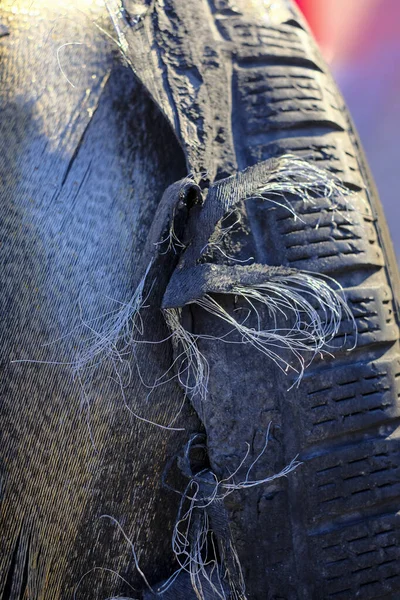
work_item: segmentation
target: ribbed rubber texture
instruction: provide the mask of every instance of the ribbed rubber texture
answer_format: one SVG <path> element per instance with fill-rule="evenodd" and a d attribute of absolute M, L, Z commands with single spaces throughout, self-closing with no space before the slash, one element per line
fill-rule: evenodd
<path fill-rule="evenodd" d="M 399 431 L 400 356 L 393 289 L 398 290 L 398 277 L 384 221 L 365 167 L 363 156 L 342 99 L 309 33 L 298 16 L 276 25 L 258 18 L 255 10 L 237 14 L 225 0 L 214 0 L 213 15 L 219 34 L 232 48 L 233 138 L 240 169 L 270 157 L 288 153 L 303 157 L 338 175 L 355 194 L 351 216 L 338 214 L 333 222 L 325 201 L 320 201 L 320 211 L 297 206 L 304 222 L 297 220 L 283 208 L 271 208 L 260 202 L 253 205 L 250 219 L 259 259 L 270 264 L 283 265 L 330 275 L 343 284 L 355 317 L 359 333 L 357 348 L 351 352 L 337 350 L 334 360 L 313 362 L 299 387 L 287 393 L 280 405 L 285 457 L 288 461 L 299 448 L 304 465 L 290 477 L 279 511 L 273 514 L 273 529 L 264 533 L 270 540 L 268 553 L 254 558 L 265 573 L 265 595 L 258 589 L 250 598 L 369 600 L 380 598 L 400 598 L 400 456 Z"/>

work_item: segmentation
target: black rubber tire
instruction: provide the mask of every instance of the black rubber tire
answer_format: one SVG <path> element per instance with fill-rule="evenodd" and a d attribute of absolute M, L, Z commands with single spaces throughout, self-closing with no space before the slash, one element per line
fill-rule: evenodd
<path fill-rule="evenodd" d="M 398 599 L 400 595 L 399 492 L 400 357 L 398 324 L 399 276 L 384 217 L 350 117 L 304 21 L 289 0 L 208 0 L 149 2 L 142 29 L 122 10 L 116 11 L 130 29 L 124 49 L 136 73 L 172 125 L 184 151 L 189 171 L 209 170 L 211 180 L 270 157 L 289 153 L 304 157 L 337 174 L 354 193 L 354 220 L 327 224 L 324 200 L 319 210 L 296 221 L 283 209 L 249 204 L 250 243 L 260 262 L 290 266 L 332 276 L 342 283 L 359 327 L 358 347 L 350 353 L 338 348 L 333 359 L 313 361 L 299 387 L 287 391 L 289 379 L 272 364 L 232 345 L 212 358 L 221 378 L 214 377 L 204 411 L 210 463 L 219 477 L 236 469 L 246 442 L 251 442 L 251 456 L 257 456 L 264 443 L 266 427 L 272 422 L 270 443 L 258 467 L 257 476 L 277 472 L 299 452 L 303 465 L 288 477 L 230 498 L 229 505 L 233 537 L 243 566 L 249 600 L 303 600 Z M 157 110 L 118 69 L 98 93 L 98 99 L 84 111 L 68 87 L 59 95 L 60 83 L 34 87 L 48 132 L 63 132 L 65 117 L 58 107 L 70 104 L 69 119 L 79 118 L 78 136 L 64 161 L 41 139 L 43 153 L 37 179 L 34 152 L 39 121 L 27 106 L 13 103 L 21 87 L 31 85 L 29 54 L 49 29 L 32 32 L 30 46 L 23 34 L 30 17 L 21 12 L 24 26 L 10 27 L 18 48 L 3 65 L 10 80 L 4 124 L 6 153 L 1 165 L 6 185 L 4 212 L 11 222 L 4 235 L 11 253 L 5 256 L 3 339 L 4 360 L 39 357 L 36 350 L 69 330 L 52 315 L 74 316 L 77 298 L 71 292 L 81 289 L 90 266 L 100 289 L 104 281 L 130 297 L 138 282 L 127 257 L 137 258 L 146 239 L 157 202 L 166 186 L 185 175 L 184 156 Z M 162 488 L 163 467 L 201 425 L 186 405 L 184 431 L 166 437 L 163 431 L 128 422 L 124 413 L 108 418 L 118 400 L 99 377 L 97 390 L 102 399 L 92 418 L 103 452 L 97 461 L 85 423 L 76 416 L 79 397 L 66 372 L 21 365 L 5 369 L 1 422 L 4 435 L 1 497 L 0 592 L 3 598 L 70 599 L 84 574 L 78 597 L 99 599 L 133 591 L 105 571 L 112 569 L 137 588 L 144 585 L 132 559 L 130 548 L 111 522 L 98 519 L 104 513 L 121 517 L 140 552 L 140 565 L 153 585 L 176 568 L 170 548 L 179 497 Z M 66 252 L 42 246 L 41 234 L 53 231 L 53 213 L 47 211 L 48 173 L 55 173 L 61 208 L 76 217 L 68 232 Z M 182 404 L 182 391 L 174 381 L 154 395 L 155 420 L 168 423 Z M 142 359 L 155 378 L 172 363 L 172 348 L 157 346 L 157 351 L 145 350 Z M 168 335 L 158 304 L 147 312 L 146 328 L 159 340 Z M 136 379 L 128 392 L 140 410 L 148 394 Z M 107 253 L 108 237 L 117 241 L 122 222 L 125 226 L 121 252 Z M 41 45 L 42 83 L 55 77 Z M 38 284 L 44 299 L 42 312 L 32 313 Z M 27 210 L 25 218 L 39 229 L 20 228 L 20 206 Z M 193 325 L 213 328 L 214 322 L 198 313 Z M 92 161 L 97 170 L 86 192 L 84 185 Z M 69 30 L 67 41 L 85 37 Z M 14 159 L 25 152 L 30 160 L 20 163 Z M 44 118 L 54 113 L 59 128 Z M 115 115 L 115 125 L 107 125 L 107 114 Z M 140 213 L 139 224 L 131 223 L 133 212 Z M 118 141 L 104 151 L 103 141 L 114 140 Z M 127 0 L 124 4 L 136 11 L 138 3 Z M 186 591 L 174 600 L 189 600 Z M 52 89 L 57 89 L 57 102 L 52 102 Z M 105 82 L 101 68 L 96 77 Z"/>
<path fill-rule="evenodd" d="M 257 23 L 254 15 L 229 11 L 225 2 L 216 0 L 212 17 L 220 34 L 233 45 L 233 136 L 240 169 L 260 160 L 288 153 L 305 157 L 339 176 L 355 195 L 360 210 L 353 222 L 332 227 L 322 202 L 320 212 L 303 215 L 306 225 L 281 208 L 267 209 L 260 204 L 254 205 L 249 215 L 259 261 L 279 265 L 285 265 L 332 276 L 343 284 L 358 326 L 358 345 L 353 352 L 337 352 L 334 360 L 314 362 L 298 388 L 286 393 L 284 378 L 277 376 L 274 388 L 275 405 L 269 411 L 282 425 L 277 437 L 281 455 L 278 465 L 287 462 L 299 450 L 303 466 L 290 476 L 287 484 L 268 496 L 259 495 L 260 511 L 246 514 L 247 531 L 236 509 L 233 517 L 241 534 L 245 531 L 253 543 L 243 542 L 246 577 L 249 583 L 249 598 L 364 600 L 400 597 L 399 495 L 400 491 L 399 397 L 400 365 L 398 321 L 399 277 L 387 228 L 359 141 L 343 101 L 300 14 L 278 25 Z M 317 230 L 314 226 L 319 218 L 322 224 Z M 284 10 L 288 3 L 282 2 L 277 4 Z M 218 455 L 214 461 L 222 468 Z"/>
<path fill-rule="evenodd" d="M 299 206 L 303 220 L 296 219 L 284 208 L 266 206 L 264 202 L 250 201 L 244 209 L 248 223 L 240 240 L 259 263 L 287 266 L 334 277 L 344 288 L 358 327 L 358 346 L 351 352 L 337 346 L 334 359 L 315 360 L 299 386 L 288 391 L 288 379 L 273 365 L 254 356 L 254 350 L 229 344 L 223 349 L 202 340 L 198 344 L 210 363 L 210 383 L 206 401 L 199 411 L 205 427 L 211 467 L 220 478 L 234 471 L 243 456 L 244 443 L 251 440 L 251 456 L 256 457 L 262 448 L 268 423 L 273 422 L 272 438 L 258 466 L 261 478 L 268 468 L 278 471 L 299 452 L 303 465 L 285 481 L 247 491 L 229 504 L 233 534 L 244 571 L 248 598 L 296 600 L 398 598 L 400 594 L 399 543 L 399 400 L 400 362 L 398 321 L 399 277 L 384 217 L 354 128 L 342 98 L 301 15 L 290 0 L 276 2 L 215 0 L 201 4 L 170 1 L 148 13 L 148 25 L 128 33 L 128 54 L 136 72 L 172 124 L 186 154 L 189 171 L 207 170 L 213 180 L 266 159 L 289 153 L 300 156 L 336 174 L 353 193 L 351 221 L 344 216 L 333 221 L 325 198 L 320 199 L 318 212 Z M 191 331 L 215 333 L 219 324 L 197 308 L 191 309 Z M 159 67 L 149 78 L 145 46 L 150 38 L 157 49 Z M 127 0 L 125 7 L 134 9 L 134 4 Z M 350 331 L 343 328 L 341 338 Z"/>

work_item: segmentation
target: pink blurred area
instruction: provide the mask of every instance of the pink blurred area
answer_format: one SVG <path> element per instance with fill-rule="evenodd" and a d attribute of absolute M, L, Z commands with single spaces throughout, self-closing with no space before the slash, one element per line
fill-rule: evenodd
<path fill-rule="evenodd" d="M 399 147 L 400 143 L 400 0 L 296 0 L 304 13 L 343 94 L 357 127 L 379 191 L 391 232 L 397 258 L 400 265 L 400 202 L 398 198 L 400 185 Z"/>

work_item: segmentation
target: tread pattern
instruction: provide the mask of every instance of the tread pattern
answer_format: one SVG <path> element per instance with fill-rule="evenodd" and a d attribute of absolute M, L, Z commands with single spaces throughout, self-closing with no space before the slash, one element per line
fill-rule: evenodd
<path fill-rule="evenodd" d="M 361 523 L 346 525 L 338 529 L 313 536 L 311 543 L 315 552 L 320 558 L 321 573 L 324 579 L 323 592 L 322 598 L 338 600 L 349 600 L 358 597 L 368 600 L 391 597 L 396 598 L 392 594 L 393 590 L 397 590 L 400 584 L 400 550 L 398 545 L 399 527 L 398 519 L 389 514 L 384 514 Z"/>
<path fill-rule="evenodd" d="M 338 99 L 329 88 L 329 77 L 325 74 L 305 67 L 272 65 L 268 66 L 260 65 L 252 66 L 251 62 L 246 63 L 241 61 L 236 64 L 234 83 L 240 112 L 243 116 L 243 130 L 251 145 L 251 137 L 256 135 L 258 139 L 264 134 L 268 134 L 272 132 L 305 127 L 308 125 L 329 127 L 333 130 L 345 131 L 346 125 Z"/>
<path fill-rule="evenodd" d="M 258 201 L 257 228 L 263 241 L 261 250 L 270 264 L 281 264 L 300 269 L 315 271 L 326 274 L 334 274 L 346 270 L 365 267 L 382 267 L 384 263 L 382 251 L 377 242 L 377 237 L 370 210 L 363 194 L 353 195 L 349 207 L 338 207 L 332 211 L 327 200 L 318 200 L 318 212 L 314 205 L 305 206 L 292 204 L 299 218 L 294 220 L 293 215 L 284 207 L 270 209 L 263 201 Z"/>
<path fill-rule="evenodd" d="M 258 143 L 254 141 L 247 149 L 248 160 L 252 163 L 291 152 L 305 159 L 314 161 L 320 167 L 328 170 L 335 174 L 352 189 L 360 190 L 364 184 L 359 170 L 355 151 L 347 134 L 338 132 L 333 133 L 326 127 L 323 135 L 319 135 L 320 128 L 313 125 L 311 132 L 309 126 L 287 130 L 274 132 L 274 136 L 269 137 L 281 138 L 266 142 L 265 138 Z"/>
<path fill-rule="evenodd" d="M 285 64 L 293 62 L 306 64 L 315 69 L 322 70 L 321 60 L 317 52 L 312 52 L 304 46 L 304 38 L 308 35 L 303 31 L 288 25 L 274 26 L 269 26 L 261 22 L 245 22 L 242 17 L 233 17 L 219 21 L 219 30 L 223 38 L 231 45 L 230 49 L 237 61 L 244 60 L 255 60 L 259 58 L 266 60 L 276 60 Z"/>
<path fill-rule="evenodd" d="M 400 593 L 399 544 L 400 473 L 398 428 L 400 424 L 400 367 L 397 324 L 390 282 L 387 278 L 384 255 L 377 235 L 375 214 L 369 204 L 370 193 L 360 167 L 360 159 L 343 102 L 308 33 L 299 27 L 297 16 L 294 24 L 271 25 L 258 23 L 252 14 L 228 15 L 214 4 L 216 25 L 223 39 L 228 42 L 233 55 L 232 84 L 234 144 L 239 165 L 243 167 L 273 156 L 290 153 L 306 158 L 338 175 L 355 193 L 350 206 L 332 213 L 326 201 L 318 199 L 318 211 L 313 206 L 295 205 L 298 220 L 286 210 L 257 200 L 248 213 L 258 254 L 268 264 L 281 264 L 333 276 L 343 285 L 357 324 L 358 342 L 356 352 L 337 351 L 335 360 L 316 360 L 299 387 L 288 393 L 282 376 L 280 411 L 285 406 L 286 416 L 281 418 L 287 459 L 292 449 L 300 447 L 304 465 L 290 481 L 288 490 L 276 490 L 276 502 L 288 508 L 291 524 L 286 523 L 284 510 L 275 514 L 270 522 L 272 531 L 290 531 L 291 541 L 283 533 L 280 540 L 272 533 L 270 548 L 276 559 L 266 558 L 266 576 L 269 582 L 269 597 L 342 600 L 358 597 L 365 599 L 393 597 Z M 258 501 L 263 510 L 271 510 L 271 499 L 266 495 Z M 349 323 L 344 323 L 335 345 L 350 333 Z M 293 555 L 298 569 L 294 578 L 290 573 Z"/>
<path fill-rule="evenodd" d="M 397 401 L 400 394 L 400 360 L 396 358 L 390 361 L 382 360 L 371 362 L 366 361 L 355 364 L 341 366 L 336 370 L 325 368 L 319 372 L 307 373 L 299 389 L 299 415 L 304 448 L 311 445 L 315 453 L 315 445 L 319 442 L 325 445 L 330 438 L 343 438 L 348 434 L 359 433 L 359 440 L 370 426 L 375 426 L 375 434 L 388 435 L 397 425 L 397 420 L 400 416 L 400 408 Z"/>

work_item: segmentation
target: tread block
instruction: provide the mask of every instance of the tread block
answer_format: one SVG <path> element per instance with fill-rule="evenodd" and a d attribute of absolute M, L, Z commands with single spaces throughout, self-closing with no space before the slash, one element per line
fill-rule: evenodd
<path fill-rule="evenodd" d="M 355 340 L 353 323 L 349 320 L 342 321 L 338 334 L 331 343 L 330 347 L 344 350 L 350 347 L 356 343 L 357 347 L 361 347 L 382 342 L 394 341 L 398 339 L 398 329 L 395 318 L 392 292 L 390 287 L 382 285 L 381 287 L 364 287 L 346 288 L 345 294 L 348 304 L 354 317 L 357 328 L 357 340 Z M 337 351 L 333 350 L 334 354 L 337 355 Z"/>
<path fill-rule="evenodd" d="M 398 460 L 400 448 L 400 439 L 395 439 L 388 440 L 383 438 L 367 441 L 333 450 L 326 454 L 312 458 L 303 464 L 304 474 L 308 484 L 304 487 L 308 508 L 309 527 L 314 526 L 322 522 L 340 517 L 347 513 L 365 514 L 366 509 L 372 509 L 378 504 L 392 502 L 398 504 L 400 510 L 400 466 Z M 375 398 L 375 402 L 379 407 L 379 394 Z M 386 401 L 382 405 L 386 407 Z"/>
<path fill-rule="evenodd" d="M 246 20 L 241 17 L 232 16 L 228 19 L 217 19 L 217 25 L 220 33 L 225 40 L 232 43 L 231 50 L 234 56 L 240 59 L 264 58 L 269 59 L 277 58 L 291 62 L 298 61 L 308 61 L 322 70 L 322 62 L 315 49 L 314 45 L 310 43 L 310 38 L 305 31 L 299 28 L 294 28 L 289 25 L 274 26 L 266 21 Z"/>
<path fill-rule="evenodd" d="M 283 67 L 275 65 L 264 66 L 260 65 L 252 66 L 242 64 L 236 67 L 234 75 L 234 94 L 240 107 L 238 113 L 242 115 L 242 129 L 245 135 L 249 138 L 256 135 L 261 138 L 262 134 L 269 134 L 271 131 L 329 124 L 336 130 L 346 130 L 346 124 L 342 111 L 341 101 L 333 92 L 328 78 L 324 73 L 312 71 L 303 67 Z M 251 138 L 247 145 L 252 145 Z M 270 141 L 267 135 L 265 141 Z"/>
<path fill-rule="evenodd" d="M 324 369 L 320 371 L 306 372 L 296 393 L 301 433 L 304 445 L 316 444 L 330 438 L 363 430 L 370 427 L 391 424 L 391 420 L 400 417 L 400 407 L 397 400 L 400 395 L 400 357 L 395 359 L 352 364 L 344 366 Z"/>
<path fill-rule="evenodd" d="M 358 523 L 342 527 L 326 533 L 310 536 L 309 541 L 312 554 L 317 557 L 321 575 L 324 594 L 319 596 L 331 600 L 352 600 L 356 598 L 367 600 L 386 597 L 386 595 L 397 591 L 400 587 L 400 519 L 399 515 L 390 514 L 381 516 Z"/>
<path fill-rule="evenodd" d="M 297 16 L 290 4 L 286 2 L 268 2 L 262 6 L 261 18 L 266 22 L 279 25 L 286 22 L 288 25 L 301 27 L 297 20 Z M 242 22 L 246 19 L 246 23 L 259 23 L 260 20 L 249 19 L 248 5 L 244 12 L 241 10 L 243 3 L 238 3 L 237 0 L 209 0 L 213 7 L 213 11 L 217 19 L 222 15 L 224 17 L 233 17 L 237 19 L 240 15 Z M 255 4 L 252 6 L 257 9 Z"/>
<path fill-rule="evenodd" d="M 266 254 L 265 260 L 270 264 L 278 265 L 280 264 L 295 268 L 328 274 L 343 270 L 358 268 L 364 265 L 383 266 L 384 262 L 382 251 L 379 245 L 370 208 L 366 202 L 362 193 L 352 195 L 347 206 L 333 208 L 326 198 L 316 199 L 315 204 L 306 205 L 300 201 L 291 203 L 298 217 L 295 217 L 286 207 L 276 207 L 265 201 L 255 200 L 260 234 L 262 238 L 262 246 Z"/>
<path fill-rule="evenodd" d="M 316 162 L 318 167 L 326 169 L 338 176 L 342 181 L 355 187 L 362 188 L 363 184 L 354 150 L 348 136 L 339 131 L 323 135 L 319 135 L 314 131 L 312 136 L 307 136 L 307 130 L 293 130 L 297 137 L 290 137 L 291 131 L 277 132 L 277 135 L 283 137 L 267 143 L 253 144 L 247 148 L 247 155 L 251 164 L 284 154 L 294 154 L 306 160 Z"/>

